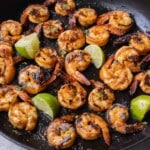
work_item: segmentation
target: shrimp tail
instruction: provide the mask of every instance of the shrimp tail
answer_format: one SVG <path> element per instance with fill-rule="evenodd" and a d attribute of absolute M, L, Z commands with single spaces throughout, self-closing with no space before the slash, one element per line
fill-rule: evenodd
<path fill-rule="evenodd" d="M 131 96 L 132 95 L 136 92 L 136 90 L 139 82 L 137 81 L 139 80 L 134 79 L 134 80 L 131 85 L 130 88 L 129 92 Z"/>
<path fill-rule="evenodd" d="M 106 144 L 110 146 L 111 140 L 109 132 L 110 131 L 105 129 L 105 132 L 102 128 L 103 137 Z"/>
<path fill-rule="evenodd" d="M 48 6 L 50 6 L 54 4 L 55 2 L 56 4 L 56 0 L 45 0 L 43 4 L 43 5 Z"/>
<path fill-rule="evenodd" d="M 134 34 L 129 34 L 122 36 L 118 38 L 113 42 L 113 46 L 116 47 L 117 46 L 121 46 L 125 44 L 129 44 L 128 43 L 131 38 L 131 36 Z"/>
<path fill-rule="evenodd" d="M 149 54 L 145 56 L 140 63 L 140 66 L 141 70 L 145 70 L 150 64 L 150 54 Z"/>
<path fill-rule="evenodd" d="M 124 134 L 128 133 L 132 133 L 136 132 L 141 131 L 144 129 L 147 124 L 146 122 L 139 122 L 137 123 L 128 125 L 125 127 L 125 131 Z"/>
<path fill-rule="evenodd" d="M 87 85 L 87 86 L 91 85 L 90 81 L 82 74 L 78 71 L 75 71 L 74 75 L 76 79 L 77 79 L 83 84 Z"/>
<path fill-rule="evenodd" d="M 76 27 L 77 21 L 77 19 L 75 15 L 74 14 L 70 14 L 72 15 L 69 15 L 69 28 L 72 29 L 75 27 Z"/>

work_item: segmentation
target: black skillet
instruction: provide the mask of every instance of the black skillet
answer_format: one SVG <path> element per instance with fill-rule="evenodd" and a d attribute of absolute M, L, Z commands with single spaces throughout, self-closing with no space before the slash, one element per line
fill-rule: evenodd
<path fill-rule="evenodd" d="M 137 32 L 135 31 L 140 30 L 149 34 L 150 34 L 150 0 L 76 0 L 77 7 L 91 7 L 96 9 L 99 14 L 111 10 L 125 10 L 132 14 L 132 15 L 135 20 L 136 24 L 132 32 Z M 26 147 L 27 149 L 50 150 L 55 150 L 51 145 L 49 145 L 44 135 L 46 129 L 50 121 L 48 117 L 39 112 L 39 120 L 36 128 L 33 132 L 29 132 L 19 131 L 13 128 L 8 121 L 7 113 L 0 112 L 0 133 L 23 147 Z M 111 150 L 128 149 L 143 149 L 150 149 L 146 146 L 149 146 L 148 140 L 150 136 L 150 121 L 145 130 L 141 132 L 133 134 L 125 135 L 121 135 L 117 133 L 110 129 L 111 134 L 112 142 Z M 5 0 L 1 1 L 0 10 L 0 21 L 11 19 L 19 20 L 20 15 L 24 8 L 29 4 L 39 2 L 43 2 L 38 0 Z M 108 149 L 107 145 L 104 142 L 102 138 L 94 141 L 87 141 L 83 140 L 78 137 L 74 145 L 69 150 L 103 150 Z M 123 103 L 121 104 L 129 105 L 130 101 L 133 97 L 128 94 L 128 90 L 122 92 L 115 92 L 116 98 L 116 102 Z M 94 67 L 92 66 L 84 73 L 90 78 L 98 79 L 98 70 L 93 69 Z M 106 55 L 107 56 L 116 50 L 111 43 L 116 37 L 112 36 L 110 44 L 104 48 Z M 60 84 L 59 80 L 46 90 L 55 94 L 54 89 L 58 88 Z M 42 40 L 42 45 L 50 45 L 56 47 L 55 41 L 50 41 L 46 39 Z M 89 111 L 87 106 L 82 107 L 77 113 L 80 113 L 85 111 Z M 51 9 L 52 14 L 52 18 L 60 18 L 64 23 L 68 19 L 63 19 L 59 16 L 55 16 Z M 70 111 L 62 109 L 59 115 L 68 113 Z M 24 63 L 20 63 L 17 67 L 19 71 L 23 66 L 24 68 Z M 142 94 L 139 88 L 134 96 Z M 148 114 L 145 120 L 149 121 L 149 115 Z M 128 122 L 134 122 L 131 118 Z M 105 118 L 104 114 L 98 114 L 104 116 Z M 140 147 L 137 146 L 141 143 Z"/>

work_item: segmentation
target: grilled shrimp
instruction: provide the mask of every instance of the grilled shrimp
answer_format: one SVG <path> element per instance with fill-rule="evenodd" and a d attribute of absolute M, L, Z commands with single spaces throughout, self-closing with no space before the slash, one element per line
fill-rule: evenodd
<path fill-rule="evenodd" d="M 6 20 L 8 21 L 3 21 L 0 25 L 0 40 L 8 42 L 11 44 L 14 44 L 17 40 L 21 38 L 22 29 L 22 25 L 18 22 L 13 20 Z"/>
<path fill-rule="evenodd" d="M 116 131 L 122 134 L 132 133 L 140 131 L 144 129 L 145 125 L 144 123 L 140 122 L 141 123 L 128 124 L 126 123 L 129 117 L 128 108 L 125 106 L 117 103 L 113 105 L 112 105 L 107 112 L 107 120 L 111 127 Z"/>
<path fill-rule="evenodd" d="M 105 25 L 109 31 L 113 34 L 120 36 L 125 34 L 126 33 L 132 28 L 134 20 L 133 22 L 133 20 L 128 12 L 122 11 L 111 11 L 113 12 L 108 12 L 103 14 L 99 16 L 98 15 L 97 24 L 100 25 Z"/>
<path fill-rule="evenodd" d="M 58 91 L 58 100 L 61 106 L 64 106 L 62 107 L 70 109 L 74 110 L 77 109 L 85 104 L 86 100 L 86 97 L 87 93 L 85 89 L 75 80 L 66 76 L 65 81 L 66 79 L 68 83 L 66 83 L 63 85 L 61 87 Z"/>
<path fill-rule="evenodd" d="M 74 11 L 76 6 L 74 0 L 61 0 L 57 1 L 57 2 L 55 6 L 55 9 L 56 13 L 62 16 L 66 16 L 73 12 Z"/>
<path fill-rule="evenodd" d="M 90 65 L 91 59 L 90 55 L 86 51 L 80 50 L 75 50 L 71 52 L 66 55 L 65 60 L 65 68 L 67 73 L 72 77 L 81 83 L 86 85 L 90 85 L 90 81 L 79 71 L 83 71 Z"/>
<path fill-rule="evenodd" d="M 18 97 L 24 101 L 26 102 L 30 102 L 31 99 L 27 93 L 19 88 L 18 86 L 12 85 L 4 85 L 6 86 L 2 86 L 0 89 L 0 111 L 8 111 L 10 106 L 11 105 L 17 102 L 18 101 Z"/>
<path fill-rule="evenodd" d="M 0 41 L 0 52 L 4 50 L 5 49 L 9 51 L 11 53 L 13 53 L 13 49 L 11 44 L 7 42 L 3 41 Z"/>
<path fill-rule="evenodd" d="M 20 129 L 25 129 L 27 131 L 33 130 L 35 127 L 37 122 L 37 118 L 38 118 L 37 112 L 35 107 L 26 102 L 20 102 L 16 103 L 10 106 L 8 113 L 9 120 L 10 122 L 15 128 Z"/>
<path fill-rule="evenodd" d="M 91 109 L 95 111 L 104 111 L 108 109 L 112 104 L 115 99 L 115 96 L 112 90 L 104 84 L 98 81 L 91 80 L 91 82 L 95 87 L 90 93 L 88 99 L 88 104 L 90 108 Z"/>
<path fill-rule="evenodd" d="M 48 128 L 46 133 L 47 137 L 49 143 L 53 145 L 55 148 L 59 149 L 63 149 L 68 148 L 73 145 L 74 142 L 76 138 L 76 133 L 75 129 L 72 124 L 65 120 L 61 118 L 56 118 L 55 120 L 51 122 Z"/>
<path fill-rule="evenodd" d="M 115 61 L 116 59 L 119 63 L 124 64 L 133 72 L 139 72 L 141 70 L 140 67 L 139 59 L 140 55 L 138 51 L 134 48 L 130 46 L 124 46 L 122 47 L 118 50 L 117 51 L 115 55 Z"/>
<path fill-rule="evenodd" d="M 58 20 L 49 20 L 43 23 L 43 32 L 45 37 L 52 39 L 57 39 L 58 37 L 64 30 L 63 24 Z"/>
<path fill-rule="evenodd" d="M 110 145 L 110 138 L 109 129 L 107 124 L 103 118 L 95 114 L 91 113 L 89 113 L 85 112 L 76 119 L 75 124 L 77 133 L 84 139 L 89 140 L 93 140 L 98 138 L 102 136 L 103 136 L 104 139 L 106 144 L 109 145 Z"/>
<path fill-rule="evenodd" d="M 130 41 L 129 40 L 129 45 L 135 48 L 136 50 L 137 48 L 137 51 L 141 54 L 148 54 L 146 53 L 150 52 L 150 37 L 147 35 L 143 33 L 139 32 L 136 34 L 132 35 Z"/>
<path fill-rule="evenodd" d="M 146 70 L 148 71 L 141 72 L 139 73 L 135 76 L 133 81 L 130 87 L 130 93 L 132 96 L 135 92 L 137 88 L 138 85 L 138 83 L 141 89 L 144 93 L 150 94 L 150 70 Z"/>
<path fill-rule="evenodd" d="M 86 35 L 86 42 L 89 44 L 96 44 L 100 46 L 104 46 L 108 43 L 110 35 L 109 31 L 107 30 L 105 26 L 95 25 L 97 26 L 93 26 L 87 30 Z"/>
<path fill-rule="evenodd" d="M 101 80 L 111 88 L 114 90 L 125 90 L 130 84 L 132 82 L 133 76 L 129 68 L 115 60 L 114 61 L 114 57 L 115 56 L 111 55 L 102 67 L 99 72 L 99 76 Z"/>
<path fill-rule="evenodd" d="M 71 17 L 69 20 L 69 23 L 71 27 L 76 26 L 76 20 L 78 20 L 79 24 L 83 26 L 89 26 L 95 23 L 97 18 L 97 14 L 95 10 L 91 8 L 81 8 L 75 12 Z"/>
<path fill-rule="evenodd" d="M 68 52 L 73 51 L 71 50 L 82 48 L 85 44 L 85 36 L 82 30 L 78 28 L 74 28 L 74 29 L 67 30 L 61 33 L 58 38 L 58 44 L 60 49 L 63 50 L 67 51 Z"/>
<path fill-rule="evenodd" d="M 14 78 L 16 70 L 15 68 L 14 61 L 12 57 L 12 53 L 11 55 L 12 52 L 10 50 L 12 49 L 3 49 L 3 46 L 1 50 L 0 48 L 0 85 L 4 85 L 10 83 Z M 6 44 L 5 46 L 7 47 Z"/>
<path fill-rule="evenodd" d="M 33 23 L 40 23 L 44 22 L 49 19 L 50 13 L 47 7 L 43 5 L 37 4 L 31 4 L 33 5 L 29 5 L 23 12 L 20 18 L 20 21 L 22 25 L 27 25 L 25 24 L 29 21 Z"/>
<path fill-rule="evenodd" d="M 36 63 L 41 67 L 47 69 L 51 69 L 51 70 L 55 68 L 56 64 L 58 61 L 57 56 L 58 58 L 58 55 L 55 49 L 53 49 L 49 47 L 44 47 L 43 49 L 42 47 L 36 55 L 35 58 Z"/>
<path fill-rule="evenodd" d="M 59 74 L 61 70 L 62 69 L 60 64 L 56 64 L 55 68 L 52 74 L 49 78 L 50 79 L 46 79 L 44 73 L 41 68 L 35 65 L 31 65 L 27 66 L 20 71 L 18 78 L 19 83 L 25 91 L 26 91 L 31 94 L 35 94 L 45 89 L 47 86 L 48 85 L 56 79 Z"/>

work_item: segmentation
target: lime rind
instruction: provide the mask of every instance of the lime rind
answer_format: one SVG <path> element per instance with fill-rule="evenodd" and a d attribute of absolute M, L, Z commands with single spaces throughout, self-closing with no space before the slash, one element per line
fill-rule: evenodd
<path fill-rule="evenodd" d="M 38 94 L 32 98 L 32 104 L 38 109 L 42 111 L 46 114 L 47 114 L 53 119 L 55 118 L 59 111 L 60 106 L 58 102 L 56 97 L 48 93 L 40 93 Z"/>
<path fill-rule="evenodd" d="M 99 69 L 103 64 L 105 60 L 105 56 L 104 51 L 101 49 L 102 48 L 97 45 L 93 44 L 89 45 L 88 45 L 83 49 L 89 53 L 92 59 L 92 62 L 97 69 Z"/>
<path fill-rule="evenodd" d="M 142 121 L 144 119 L 145 115 L 150 109 L 150 96 L 146 95 L 142 95 L 138 96 L 131 101 L 131 107 L 130 105 L 131 113 L 134 119 L 138 121 Z"/>
<path fill-rule="evenodd" d="M 40 43 L 37 33 L 33 33 L 31 34 L 26 36 L 22 36 L 22 38 L 18 41 L 15 43 L 15 47 L 18 53 L 22 56 L 28 59 L 32 59 L 36 56 L 35 55 L 39 49 L 40 47 Z"/>

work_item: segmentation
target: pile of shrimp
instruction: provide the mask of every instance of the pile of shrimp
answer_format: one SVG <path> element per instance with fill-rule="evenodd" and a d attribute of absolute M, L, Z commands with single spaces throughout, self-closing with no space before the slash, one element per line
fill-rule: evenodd
<path fill-rule="evenodd" d="M 138 87 L 146 94 L 150 94 L 150 69 L 142 69 L 143 64 L 149 64 L 150 60 L 150 38 L 147 34 L 140 32 L 129 34 L 126 33 L 132 32 L 133 26 L 135 24 L 134 20 L 128 12 L 120 10 L 107 12 L 99 15 L 94 8 L 76 8 L 76 4 L 75 0 L 46 0 L 41 4 L 31 4 L 24 9 L 20 17 L 20 21 L 11 20 L 3 21 L 0 25 L 0 112 L 4 111 L 8 113 L 8 118 L 13 127 L 19 130 L 34 131 L 38 120 L 38 112 L 35 106 L 31 104 L 32 97 L 37 94 L 44 91 L 56 81 L 59 77 L 64 83 L 58 87 L 56 96 L 61 107 L 72 112 L 81 108 L 88 104 L 88 110 L 80 114 L 69 114 L 58 117 L 51 121 L 45 132 L 47 141 L 57 149 L 63 149 L 70 148 L 76 140 L 77 136 L 85 140 L 94 140 L 103 137 L 105 143 L 109 146 L 111 145 L 110 127 L 115 132 L 122 134 L 133 133 L 138 131 L 142 131 L 145 127 L 145 123 L 141 122 L 131 124 L 127 122 L 130 113 L 127 106 L 116 102 L 115 91 L 121 91 L 128 90 L 133 97 Z M 14 44 L 24 35 L 33 33 L 37 33 L 41 41 L 42 37 L 57 44 L 57 49 L 50 45 L 40 47 L 34 58 L 32 63 L 17 71 L 16 64 L 28 60 L 18 55 L 14 48 Z M 83 50 L 87 44 L 95 44 L 105 49 L 110 40 L 109 39 L 113 34 L 117 37 L 113 44 L 118 47 L 106 60 L 98 71 L 99 80 L 90 79 L 82 72 L 87 70 L 91 63 L 92 59 L 89 53 Z M 49 10 L 54 8 L 56 14 L 69 19 L 67 28 L 59 19 L 51 19 L 51 14 Z M 45 72 L 52 72 L 47 78 Z M 105 119 L 100 113 L 106 113 Z M 88 93 L 86 89 L 86 87 L 92 90 Z M 17 83 L 13 82 L 16 78 L 18 74 Z M 32 29 L 29 27 L 32 23 Z"/>

